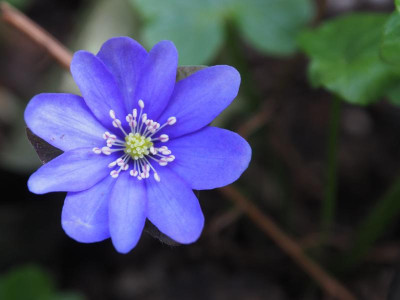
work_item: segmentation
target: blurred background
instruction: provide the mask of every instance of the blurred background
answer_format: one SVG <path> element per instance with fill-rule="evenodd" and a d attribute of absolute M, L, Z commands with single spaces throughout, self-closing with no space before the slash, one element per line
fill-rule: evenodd
<path fill-rule="evenodd" d="M 315 45 L 319 37 L 312 29 L 341 16 L 367 12 L 386 19 L 396 8 L 392 0 L 185 0 L 14 0 L 9 2 L 56 37 L 72 51 L 83 49 L 96 53 L 104 41 L 111 37 L 125 35 L 136 39 L 150 49 L 158 40 L 169 39 L 175 42 L 180 55 L 180 65 L 205 65 L 226 64 L 235 66 L 243 76 L 240 94 L 232 105 L 215 121 L 215 125 L 236 131 L 247 138 L 253 149 L 252 165 L 234 185 L 298 243 L 308 255 L 340 281 L 360 299 L 399 299 L 400 279 L 399 271 L 400 245 L 400 188 L 397 182 L 400 168 L 400 109 L 395 98 L 381 92 L 400 86 L 398 77 L 356 67 L 340 82 L 360 87 L 362 74 L 368 74 L 373 80 L 361 92 L 345 90 L 323 79 L 337 75 L 316 72 L 319 64 L 336 71 L 336 56 L 327 52 L 333 48 L 339 58 L 352 63 L 350 58 L 338 52 L 347 30 L 338 30 L 328 39 L 331 44 Z M 0 299 L 62 299 L 66 300 L 147 299 L 332 299 L 228 198 L 218 191 L 203 191 L 198 195 L 207 221 L 200 241 L 192 245 L 171 247 L 144 233 L 137 247 L 127 255 L 117 254 L 109 240 L 94 244 L 80 244 L 66 236 L 61 227 L 61 211 L 65 194 L 55 193 L 38 196 L 30 193 L 25 185 L 29 176 L 41 163 L 26 137 L 23 111 L 28 101 L 36 94 L 44 92 L 60 92 L 79 93 L 70 75 L 39 46 L 11 26 L 0 22 L 0 178 L 2 193 L 0 201 Z M 314 50 L 328 55 L 331 65 L 322 64 Z M 365 35 L 354 33 L 354 38 L 373 35 L 372 30 L 365 30 Z M 368 40 L 359 48 L 366 49 L 372 42 Z M 367 89 L 379 81 L 379 89 Z M 337 96 L 342 99 L 339 113 Z M 354 31 L 363 27 L 353 23 Z M 379 26 L 378 40 L 384 30 Z M 349 42 L 345 51 L 354 48 Z M 372 62 L 369 55 L 364 64 Z"/>

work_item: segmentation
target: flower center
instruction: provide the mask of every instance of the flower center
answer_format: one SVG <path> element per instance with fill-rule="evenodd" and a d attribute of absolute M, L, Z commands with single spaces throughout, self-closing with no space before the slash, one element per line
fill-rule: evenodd
<path fill-rule="evenodd" d="M 135 134 L 131 132 L 129 135 L 125 136 L 125 148 L 124 152 L 130 155 L 132 159 L 137 160 L 143 158 L 144 158 L 145 155 L 149 155 L 150 153 L 149 149 L 153 146 L 153 142 L 151 142 L 151 138 L 140 135 L 139 133 L 135 133 Z"/>
<path fill-rule="evenodd" d="M 93 147 L 93 153 L 100 154 L 109 155 L 114 152 L 123 152 L 123 155 L 108 165 L 109 168 L 115 168 L 109 173 L 113 178 L 117 178 L 120 172 L 130 170 L 130 175 L 140 180 L 149 178 L 151 170 L 156 181 L 160 181 L 160 177 L 152 165 L 150 161 L 157 163 L 161 166 L 165 166 L 176 158 L 166 146 L 157 147 L 156 143 L 166 143 L 169 139 L 168 135 L 164 134 L 154 137 L 160 130 L 166 126 L 175 124 L 177 120 L 176 117 L 170 117 L 163 125 L 147 118 L 147 114 L 143 112 L 144 104 L 143 100 L 139 100 L 138 104 L 140 108 L 139 117 L 137 109 L 133 109 L 132 114 L 126 115 L 126 120 L 131 130 L 128 134 L 122 126 L 121 122 L 116 116 L 113 110 L 109 112 L 114 127 L 119 128 L 124 135 L 125 141 L 118 139 L 116 135 L 106 132 L 102 135 L 108 145 L 101 148 Z"/>

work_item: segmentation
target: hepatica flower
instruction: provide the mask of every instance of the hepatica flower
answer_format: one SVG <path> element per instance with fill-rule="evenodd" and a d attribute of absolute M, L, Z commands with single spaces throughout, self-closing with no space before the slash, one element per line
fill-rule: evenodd
<path fill-rule="evenodd" d="M 179 243 L 187 244 L 197 240 L 204 226 L 204 216 L 193 190 L 211 189 L 229 184 L 236 180 L 248 166 L 252 152 L 247 142 L 237 134 L 230 131 L 209 126 L 212 120 L 236 98 L 240 82 L 240 75 L 233 67 L 221 65 L 205 68 L 176 83 L 178 56 L 175 46 L 169 41 L 158 42 L 149 53 L 138 42 L 126 37 L 117 37 L 104 43 L 97 55 L 84 51 L 75 52 L 71 65 L 71 73 L 83 96 L 68 94 L 41 94 L 34 97 L 27 106 L 25 113 L 25 121 L 33 133 L 65 152 L 44 165 L 29 178 L 28 185 L 31 192 L 38 194 L 62 191 L 68 191 L 62 211 L 62 227 L 68 235 L 79 242 L 88 243 L 101 241 L 110 237 L 118 252 L 127 253 L 137 244 L 147 219 L 157 227 L 161 232 Z"/>

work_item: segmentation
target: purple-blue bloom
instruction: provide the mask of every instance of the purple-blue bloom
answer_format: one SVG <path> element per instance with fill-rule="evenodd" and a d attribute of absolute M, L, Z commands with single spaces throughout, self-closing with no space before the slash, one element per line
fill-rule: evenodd
<path fill-rule="evenodd" d="M 222 65 L 205 68 L 176 83 L 178 56 L 174 43 L 162 40 L 148 52 L 137 42 L 127 37 L 116 37 L 104 43 L 97 55 L 84 51 L 75 52 L 71 65 L 71 73 L 83 96 L 68 94 L 39 94 L 30 101 L 25 112 L 25 121 L 32 132 L 52 145 L 65 152 L 41 167 L 29 178 L 28 185 L 30 191 L 37 194 L 61 191 L 68 191 L 62 213 L 62 227 L 69 236 L 77 241 L 85 243 L 97 242 L 110 238 L 118 252 L 127 253 L 137 244 L 147 218 L 163 233 L 179 243 L 187 244 L 196 241 L 201 233 L 204 223 L 204 216 L 193 190 L 211 189 L 227 185 L 238 179 L 249 163 L 251 156 L 251 149 L 247 142 L 237 134 L 230 131 L 209 126 L 213 119 L 232 102 L 237 95 L 240 83 L 240 75 L 233 67 Z"/>

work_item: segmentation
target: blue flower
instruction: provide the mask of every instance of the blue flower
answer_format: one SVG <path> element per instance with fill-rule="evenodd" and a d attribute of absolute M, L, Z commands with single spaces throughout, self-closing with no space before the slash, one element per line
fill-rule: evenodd
<path fill-rule="evenodd" d="M 105 42 L 97 55 L 84 51 L 75 52 L 71 65 L 71 73 L 81 92 L 82 97 L 70 94 L 39 94 L 30 101 L 25 112 L 25 121 L 32 132 L 54 146 L 65 152 L 41 167 L 29 178 L 28 185 L 30 191 L 37 194 L 61 191 L 68 191 L 62 213 L 62 227 L 69 236 L 79 242 L 88 243 L 101 241 L 110 237 L 118 252 L 127 253 L 137 244 L 147 218 L 163 233 L 179 243 L 187 244 L 196 241 L 201 233 L 204 223 L 204 217 L 198 201 L 192 190 L 211 189 L 227 185 L 238 179 L 249 163 L 251 156 L 251 149 L 247 142 L 237 134 L 230 131 L 209 126 L 212 120 L 231 103 L 236 96 L 240 85 L 240 75 L 233 67 L 222 65 L 205 68 L 176 83 L 178 56 L 174 43 L 162 40 L 148 53 L 138 42 L 126 37 L 116 37 Z"/>

